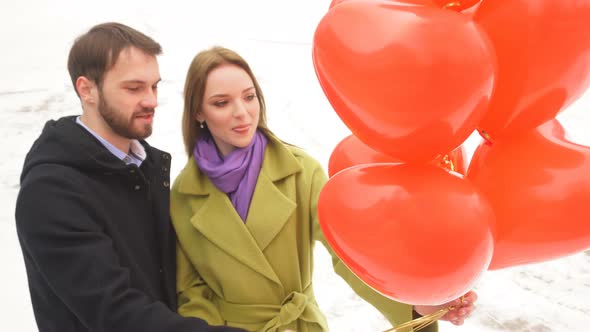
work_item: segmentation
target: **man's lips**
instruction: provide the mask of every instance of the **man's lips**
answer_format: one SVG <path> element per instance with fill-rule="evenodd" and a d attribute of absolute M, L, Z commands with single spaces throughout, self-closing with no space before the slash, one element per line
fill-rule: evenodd
<path fill-rule="evenodd" d="M 144 113 L 136 114 L 135 117 L 145 119 L 152 119 L 154 115 L 154 112 L 150 112 L 148 113 Z"/>

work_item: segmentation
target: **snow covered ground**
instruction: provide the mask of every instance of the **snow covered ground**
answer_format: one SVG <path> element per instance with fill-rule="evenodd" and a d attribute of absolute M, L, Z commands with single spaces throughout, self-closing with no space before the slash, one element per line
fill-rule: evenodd
<path fill-rule="evenodd" d="M 154 134 L 150 140 L 152 144 L 173 154 L 172 176 L 176 175 L 185 161 L 180 133 L 181 95 L 185 72 L 191 59 L 199 50 L 214 45 L 221 45 L 235 49 L 249 61 L 259 79 L 267 99 L 269 123 L 272 130 L 285 140 L 305 148 L 326 167 L 332 148 L 350 132 L 340 121 L 325 98 L 317 82 L 311 60 L 311 40 L 317 23 L 328 8 L 330 0 L 308 0 L 290 1 L 280 0 L 144 1 L 125 1 L 106 0 L 90 3 L 81 1 L 3 0 L 0 5 L 0 115 L 1 149 L 4 157 L 0 159 L 0 259 L 2 266 L 0 289 L 0 330 L 15 332 L 36 331 L 28 291 L 24 266 L 14 227 L 14 209 L 23 158 L 46 120 L 80 112 L 79 103 L 72 89 L 65 65 L 68 51 L 74 38 L 94 24 L 106 21 L 118 21 L 132 26 L 152 36 L 162 44 L 165 52 L 160 59 L 162 81 Z M 485 273 L 476 287 L 480 297 L 477 310 L 463 327 L 442 323 L 441 331 L 525 331 L 530 332 L 566 331 L 583 332 L 590 330 L 590 251 L 552 262 Z M 315 284 L 317 296 L 333 331 L 381 331 L 390 327 L 374 309 L 362 301 L 332 272 L 327 252 L 318 245 Z M 590 91 L 559 118 L 576 142 L 590 145 Z M 477 142 L 475 134 L 467 143 L 472 150 Z"/>

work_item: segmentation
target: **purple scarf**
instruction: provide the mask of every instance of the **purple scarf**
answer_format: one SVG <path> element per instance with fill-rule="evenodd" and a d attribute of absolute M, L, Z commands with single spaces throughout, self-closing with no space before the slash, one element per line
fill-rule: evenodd
<path fill-rule="evenodd" d="M 259 173 L 262 165 L 267 139 L 261 132 L 257 130 L 250 144 L 243 148 L 238 148 L 233 151 L 224 158 L 218 151 L 213 139 L 208 135 L 197 140 L 193 152 L 194 158 L 198 166 L 217 188 L 228 195 L 234 207 L 241 218 L 245 223 Z"/>

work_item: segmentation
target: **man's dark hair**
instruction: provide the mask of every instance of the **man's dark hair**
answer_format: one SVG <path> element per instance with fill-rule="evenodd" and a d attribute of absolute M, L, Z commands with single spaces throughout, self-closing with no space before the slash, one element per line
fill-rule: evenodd
<path fill-rule="evenodd" d="M 93 27 L 86 33 L 78 37 L 75 41 L 70 51 L 68 59 L 68 69 L 75 90 L 78 77 L 83 76 L 94 82 L 101 88 L 105 73 L 116 63 L 121 51 L 130 47 L 134 47 L 150 55 L 156 56 L 161 54 L 162 50 L 160 44 L 141 32 L 120 23 L 111 22 L 97 25 Z"/>

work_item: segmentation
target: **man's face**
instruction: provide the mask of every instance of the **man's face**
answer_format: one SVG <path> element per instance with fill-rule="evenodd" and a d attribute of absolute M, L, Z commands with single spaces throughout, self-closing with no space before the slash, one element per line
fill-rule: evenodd
<path fill-rule="evenodd" d="M 102 87 L 98 90 L 99 98 L 98 110 L 106 123 L 116 135 L 130 139 L 143 139 L 151 135 L 153 119 L 157 102 L 157 85 L 160 80 L 159 67 L 155 56 L 149 55 L 136 48 L 131 47 L 122 51 L 113 67 L 105 73 Z"/>

